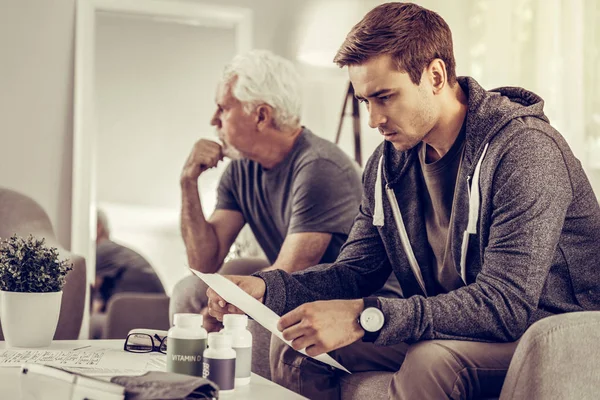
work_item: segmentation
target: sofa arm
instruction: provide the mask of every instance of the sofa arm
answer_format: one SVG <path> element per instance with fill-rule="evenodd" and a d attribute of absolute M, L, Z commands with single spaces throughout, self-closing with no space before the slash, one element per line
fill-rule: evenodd
<path fill-rule="evenodd" d="M 86 304 L 84 300 L 86 295 L 86 263 L 83 257 L 64 251 L 60 252 L 61 259 L 68 259 L 68 262 L 72 264 L 73 269 L 68 273 L 64 286 L 58 325 L 54 337 L 55 340 L 73 340 L 78 339 L 79 333 L 81 328 L 84 311 Z"/>
<path fill-rule="evenodd" d="M 511 362 L 501 394 L 500 400 L 525 399 L 531 400 L 546 399 L 597 399 L 600 391 L 600 345 L 600 311 L 589 311 L 557 315 L 540 320 L 531 326 L 522 337 Z"/>
<path fill-rule="evenodd" d="M 59 256 L 60 260 L 67 259 L 73 266 L 73 270 L 67 275 L 61 302 L 61 309 L 57 328 L 54 339 L 77 339 L 81 328 L 85 304 L 86 282 L 86 263 L 84 258 L 74 254 L 63 248 L 57 239 L 50 220 L 43 208 L 34 200 L 28 196 L 10 189 L 0 187 L 0 238 L 7 238 L 15 234 L 26 238 L 30 234 L 37 238 L 44 238 L 46 246 L 55 247 L 59 250 Z M 0 339 L 2 339 L 2 334 L 0 329 Z"/>

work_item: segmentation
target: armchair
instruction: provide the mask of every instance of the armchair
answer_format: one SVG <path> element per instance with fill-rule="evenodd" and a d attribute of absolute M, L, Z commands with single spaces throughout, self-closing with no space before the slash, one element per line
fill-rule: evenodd
<path fill-rule="evenodd" d="M 54 338 L 58 340 L 77 339 L 81 326 L 85 304 L 86 280 L 86 268 L 85 259 L 63 248 L 57 239 L 48 216 L 39 204 L 29 197 L 7 188 L 0 188 L 0 238 L 5 238 L 15 234 L 22 236 L 32 235 L 39 238 L 45 238 L 47 245 L 58 248 L 61 259 L 68 259 L 73 265 L 73 270 L 69 272 L 63 290 L 63 294 L 58 324 Z M 2 332 L 0 326 L 0 340 L 4 340 Z"/>

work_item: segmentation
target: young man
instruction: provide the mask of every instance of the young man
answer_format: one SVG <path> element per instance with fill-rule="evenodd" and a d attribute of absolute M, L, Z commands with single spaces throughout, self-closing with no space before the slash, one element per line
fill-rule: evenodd
<path fill-rule="evenodd" d="M 315 135 L 301 125 L 300 78 L 291 62 L 269 52 L 257 50 L 236 57 L 226 68 L 216 96 L 217 109 L 210 123 L 216 128 L 222 144 L 201 138 L 194 146 L 181 174 L 182 202 L 181 227 L 190 267 L 205 273 L 218 272 L 248 274 L 267 268 L 271 270 L 280 269 L 292 273 L 320 263 L 333 262 L 346 239 L 359 206 L 362 191 L 358 166 L 336 145 Z M 171 312 L 201 312 L 206 305 L 206 285 L 193 275 L 179 282 L 172 293 Z M 217 208 L 207 220 L 202 211 L 199 193 L 199 178 L 204 171 L 215 166 L 225 155 L 234 159 L 228 166 L 219 183 Z M 232 263 L 220 270 L 223 261 L 239 232 L 247 222 L 269 261 L 245 260 Z"/>
<path fill-rule="evenodd" d="M 521 88 L 504 88 L 493 91 L 483 90 L 472 77 L 456 78 L 450 28 L 439 15 L 412 3 L 387 3 L 373 9 L 350 32 L 334 60 L 340 67 L 346 66 L 357 97 L 367 104 L 371 123 L 385 138 L 367 164 L 364 177 L 364 197 L 348 241 L 334 265 L 291 275 L 283 271 L 263 272 L 254 277 L 230 277 L 233 281 L 282 316 L 278 325 L 295 349 L 305 348 L 309 356 L 331 351 L 349 370 L 387 370 L 395 372 L 388 391 L 391 398 L 412 399 L 470 398 L 485 395 L 498 395 L 517 341 L 532 323 L 551 314 L 600 309 L 600 207 L 584 172 L 561 135 L 551 127 L 542 110 L 543 100 Z M 275 380 L 310 397 L 326 398 L 324 390 L 333 380 L 322 379 L 320 389 L 310 382 L 316 363 L 280 347 L 271 350 L 281 358 L 275 369 Z M 390 270 L 396 274 L 403 290 L 404 299 L 369 297 L 381 286 Z M 210 313 L 218 318 L 231 307 L 209 289 Z M 357 357 L 361 339 L 383 346 Z M 333 375 L 326 367 L 320 372 Z"/>

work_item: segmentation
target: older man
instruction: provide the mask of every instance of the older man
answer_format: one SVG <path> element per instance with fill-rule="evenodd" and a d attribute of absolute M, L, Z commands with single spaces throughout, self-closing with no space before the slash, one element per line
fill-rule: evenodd
<path fill-rule="evenodd" d="M 300 79 L 291 62 L 266 51 L 253 51 L 236 57 L 226 68 L 216 96 L 217 109 L 210 123 L 216 127 L 221 143 L 203 139 L 196 143 L 184 167 L 181 177 L 182 199 L 181 227 L 190 267 L 205 273 L 249 274 L 261 270 L 281 270 L 291 273 L 317 264 L 334 262 L 345 241 L 358 210 L 362 191 L 358 166 L 336 145 L 315 135 L 301 124 Z M 205 285 L 194 276 L 179 282 L 172 293 L 171 312 L 200 312 L 207 304 Z M 199 178 L 204 171 L 217 165 L 225 156 L 233 159 L 222 176 L 218 189 L 218 200 L 215 212 L 207 219 L 203 213 L 199 193 Z M 246 260 L 220 268 L 230 248 L 245 223 L 249 225 L 269 261 Z M 398 293 L 397 279 L 391 277 L 389 285 L 382 294 L 394 295 Z"/>

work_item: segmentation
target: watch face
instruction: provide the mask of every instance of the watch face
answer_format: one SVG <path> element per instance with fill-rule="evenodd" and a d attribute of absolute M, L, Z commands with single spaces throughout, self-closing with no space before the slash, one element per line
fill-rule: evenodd
<path fill-rule="evenodd" d="M 381 310 L 377 308 L 371 307 L 364 310 L 360 315 L 360 324 L 363 329 L 369 332 L 377 332 L 383 327 L 384 323 L 384 316 Z"/>

